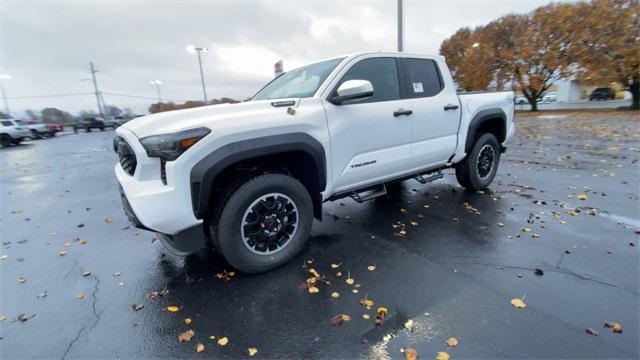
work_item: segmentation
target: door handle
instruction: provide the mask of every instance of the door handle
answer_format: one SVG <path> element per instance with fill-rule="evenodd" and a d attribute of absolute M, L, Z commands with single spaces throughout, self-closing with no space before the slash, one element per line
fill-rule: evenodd
<path fill-rule="evenodd" d="M 459 106 L 457 105 L 452 104 L 448 104 L 444 106 L 444 110 L 446 111 L 451 110 L 455 110 L 459 108 Z"/>
<path fill-rule="evenodd" d="M 396 117 L 403 115 L 407 115 L 407 116 L 412 114 L 413 113 L 412 110 L 408 110 L 400 108 L 400 109 L 397 110 L 393 112 L 393 116 Z"/>

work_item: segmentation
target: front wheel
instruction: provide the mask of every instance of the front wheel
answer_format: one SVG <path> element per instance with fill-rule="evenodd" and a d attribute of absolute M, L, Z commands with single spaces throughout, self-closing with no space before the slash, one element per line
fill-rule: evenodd
<path fill-rule="evenodd" d="M 232 267 L 247 273 L 259 273 L 278 267 L 292 258 L 302 249 L 308 238 L 313 218 L 313 206 L 311 198 L 305 187 L 295 178 L 281 174 L 265 174 L 250 179 L 230 190 L 225 199 L 219 204 L 217 213 L 213 215 L 210 227 L 211 236 L 217 250 Z"/>
<path fill-rule="evenodd" d="M 500 147 L 496 138 L 493 134 L 486 133 L 479 136 L 469 154 L 459 163 L 455 165 L 456 177 L 460 185 L 470 190 L 482 190 L 488 187 L 496 175 L 500 158 Z"/>

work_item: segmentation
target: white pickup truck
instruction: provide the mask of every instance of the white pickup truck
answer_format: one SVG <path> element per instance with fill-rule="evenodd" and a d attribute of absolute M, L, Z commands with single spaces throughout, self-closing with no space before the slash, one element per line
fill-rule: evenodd
<path fill-rule="evenodd" d="M 413 178 L 423 183 L 441 178 L 443 169 L 454 167 L 459 183 L 467 189 L 476 190 L 488 187 L 497 172 L 500 155 L 506 149 L 503 144 L 513 135 L 514 95 L 511 91 L 459 95 L 443 57 L 401 53 L 359 53 L 321 61 L 287 72 L 268 83 L 249 101 L 237 104 L 210 106 L 155 114 L 130 121 L 117 129 L 113 145 L 120 161 L 115 167 L 126 214 L 135 226 L 159 233 L 163 244 L 175 254 L 186 255 L 211 244 L 230 265 L 244 272 L 257 273 L 277 267 L 296 255 L 304 247 L 314 218 L 322 219 L 322 203 L 348 196 L 360 202 L 386 194 L 386 184 Z"/>

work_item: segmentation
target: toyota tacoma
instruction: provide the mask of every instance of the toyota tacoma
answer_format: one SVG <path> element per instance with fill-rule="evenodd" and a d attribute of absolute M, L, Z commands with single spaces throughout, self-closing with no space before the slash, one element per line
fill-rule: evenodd
<path fill-rule="evenodd" d="M 321 61 L 284 73 L 267 84 L 251 99 L 240 104 L 217 105 L 154 114 L 133 120 L 117 128 L 113 146 L 120 160 L 115 168 L 125 212 L 135 226 L 159 233 L 162 243 L 174 254 L 189 255 L 211 244 L 231 266 L 248 273 L 258 273 L 277 267 L 296 255 L 306 243 L 314 218 L 321 220 L 323 203 L 345 197 L 361 202 L 385 195 L 388 184 L 413 178 L 423 183 L 441 178 L 443 169 L 454 168 L 458 183 L 470 190 L 487 189 L 496 174 L 504 144 L 514 133 L 514 95 L 512 91 L 459 94 L 443 57 L 394 53 L 359 53 Z"/>

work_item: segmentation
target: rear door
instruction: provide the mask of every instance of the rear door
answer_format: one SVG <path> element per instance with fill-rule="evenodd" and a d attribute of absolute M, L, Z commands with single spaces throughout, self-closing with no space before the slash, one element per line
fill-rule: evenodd
<path fill-rule="evenodd" d="M 407 93 L 413 112 L 413 126 L 411 151 L 413 167 L 418 168 L 429 167 L 444 163 L 453 155 L 457 144 L 457 134 L 460 121 L 460 104 L 455 89 L 446 88 L 437 62 L 433 59 L 421 58 L 403 58 L 401 61 L 406 79 Z"/>
<path fill-rule="evenodd" d="M 332 148 L 332 167 L 335 192 L 377 182 L 407 169 L 411 163 L 411 151 L 410 147 L 412 120 L 409 101 L 402 98 L 401 79 L 398 66 L 398 57 L 377 57 L 362 58 L 351 65 L 338 76 L 339 80 L 333 87 L 329 98 L 341 84 L 348 80 L 368 80 L 373 84 L 374 94 L 369 97 L 336 105 L 324 100 Z M 397 110 L 404 110 L 404 114 L 398 114 Z"/>

